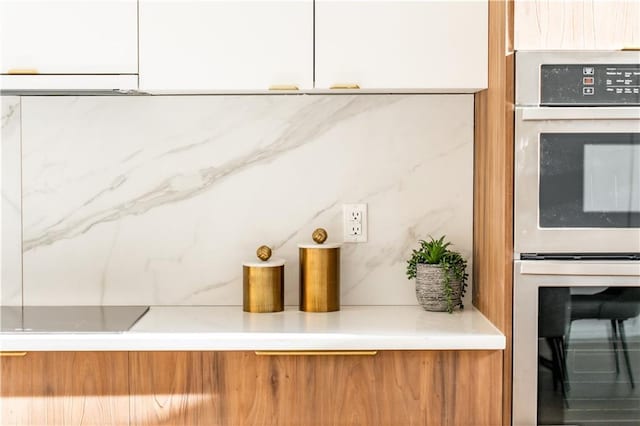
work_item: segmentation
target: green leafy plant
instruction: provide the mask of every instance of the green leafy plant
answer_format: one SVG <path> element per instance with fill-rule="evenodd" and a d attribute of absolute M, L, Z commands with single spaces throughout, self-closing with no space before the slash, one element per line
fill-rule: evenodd
<path fill-rule="evenodd" d="M 445 241 L 446 235 L 436 240 L 431 236 L 429 241 L 419 240 L 420 248 L 412 250 L 411 258 L 406 262 L 408 263 L 406 273 L 409 280 L 417 277 L 417 264 L 428 264 L 440 266 L 444 270 L 443 290 L 447 304 L 447 312 L 452 313 L 454 308 L 453 301 L 453 290 L 451 286 L 451 281 L 452 277 L 456 280 L 460 281 L 462 288 L 462 296 L 466 291 L 468 275 L 466 272 L 467 262 L 458 252 L 449 250 L 450 242 Z"/>

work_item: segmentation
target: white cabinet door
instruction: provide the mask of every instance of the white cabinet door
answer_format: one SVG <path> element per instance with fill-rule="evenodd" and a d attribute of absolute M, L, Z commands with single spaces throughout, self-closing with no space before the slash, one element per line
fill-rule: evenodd
<path fill-rule="evenodd" d="M 488 1 L 397 0 L 315 0 L 315 86 L 322 90 L 335 85 L 356 84 L 362 89 L 396 89 L 400 91 L 429 90 L 473 91 L 487 87 L 488 45 Z"/>
<path fill-rule="evenodd" d="M 140 87 L 142 91 L 158 92 L 259 91 L 282 85 L 308 89 L 313 87 L 313 0 L 229 0 L 181 1 L 140 0 Z"/>
<path fill-rule="evenodd" d="M 0 66 L 2 74 L 20 73 L 57 74 L 137 74 L 137 0 L 0 0 Z"/>

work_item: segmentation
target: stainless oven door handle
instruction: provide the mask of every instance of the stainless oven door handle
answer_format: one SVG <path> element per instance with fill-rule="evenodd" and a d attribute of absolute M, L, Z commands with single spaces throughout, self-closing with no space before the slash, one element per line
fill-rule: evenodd
<path fill-rule="evenodd" d="M 633 276 L 640 277 L 640 262 L 599 263 L 561 261 L 555 262 L 527 261 L 520 264 L 520 273 L 523 275 L 560 275 L 583 276 Z"/>
<path fill-rule="evenodd" d="M 634 107 L 518 107 L 522 112 L 522 121 L 563 120 L 636 120 L 640 121 L 640 108 Z"/>

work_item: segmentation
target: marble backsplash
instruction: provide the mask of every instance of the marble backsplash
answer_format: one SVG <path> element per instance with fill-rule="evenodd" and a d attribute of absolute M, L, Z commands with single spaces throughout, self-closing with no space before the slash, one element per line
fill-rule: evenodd
<path fill-rule="evenodd" d="M 0 222 L 0 305 L 20 305 L 22 301 L 21 229 L 21 195 L 20 122 L 20 98 L 13 96 L 1 98 L 0 109 L 1 118 L 0 141 L 0 185 L 1 191 Z"/>
<path fill-rule="evenodd" d="M 345 245 L 342 252 L 342 304 L 416 304 L 413 283 L 405 279 L 405 261 L 418 239 L 445 233 L 465 256 L 470 258 L 472 243 L 473 95 L 332 95 L 246 96 L 28 97 L 3 99 L 3 177 L 2 280 L 3 299 L 15 292 L 16 273 L 5 275 L 16 260 L 5 256 L 4 246 L 15 246 L 15 222 L 5 222 L 5 193 L 20 183 L 20 168 L 13 164 L 15 153 L 21 154 L 22 200 L 22 296 L 25 305 L 98 304 L 237 305 L 242 303 L 242 260 L 253 260 L 256 246 L 271 244 L 277 257 L 286 258 L 286 304 L 298 303 L 297 243 L 309 241 L 313 228 L 326 227 L 331 242 L 342 240 L 342 203 L 368 203 L 369 242 Z M 17 119 L 22 135 L 5 138 Z M 20 114 L 8 113 L 11 103 L 19 105 Z"/>

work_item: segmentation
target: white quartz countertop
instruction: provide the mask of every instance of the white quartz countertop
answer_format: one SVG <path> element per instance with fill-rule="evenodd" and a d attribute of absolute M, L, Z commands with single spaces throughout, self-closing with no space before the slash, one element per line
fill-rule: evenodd
<path fill-rule="evenodd" d="M 129 331 L 118 333 L 0 333 L 0 351 L 183 351 L 310 350 L 501 350 L 505 348 L 505 337 L 477 310 L 470 308 L 452 314 L 427 312 L 418 306 L 343 306 L 340 311 L 328 313 L 307 313 L 298 311 L 296 307 L 288 307 L 284 312 L 255 314 L 245 313 L 240 306 L 214 306 L 178 307 L 153 307 Z"/>

